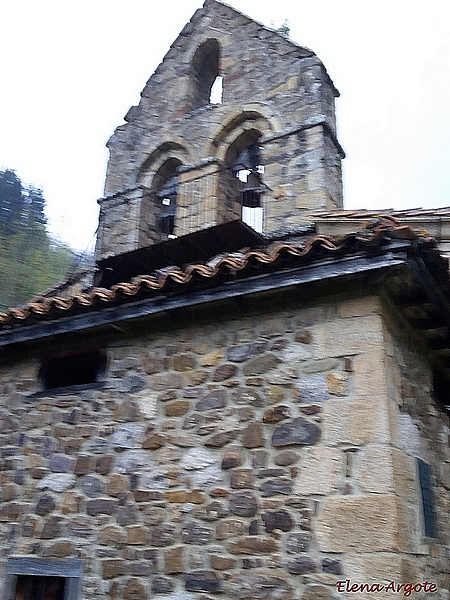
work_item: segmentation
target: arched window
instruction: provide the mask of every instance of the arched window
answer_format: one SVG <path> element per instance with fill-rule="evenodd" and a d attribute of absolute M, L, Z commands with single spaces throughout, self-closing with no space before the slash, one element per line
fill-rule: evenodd
<path fill-rule="evenodd" d="M 152 190 L 158 210 L 157 211 L 158 216 L 156 225 L 160 232 L 172 236 L 174 231 L 175 223 L 177 195 L 179 180 L 177 169 L 182 164 L 180 160 L 176 158 L 170 158 L 164 162 L 155 175 L 152 182 Z"/>
<path fill-rule="evenodd" d="M 239 200 L 241 205 L 245 207 L 252 208 L 260 206 L 260 197 L 265 188 L 262 184 L 261 175 L 263 172 L 263 167 L 261 163 L 260 149 L 257 144 L 251 144 L 244 149 L 240 154 L 232 167 L 233 172 L 240 182 L 239 189 Z"/>
<path fill-rule="evenodd" d="M 198 47 L 193 57 L 191 65 L 191 105 L 193 109 L 208 105 L 210 103 L 221 103 L 221 92 L 219 101 L 217 101 L 218 94 L 217 90 L 221 89 L 222 79 L 219 74 L 220 48 L 218 41 L 212 38 L 205 41 L 202 45 Z"/>
<path fill-rule="evenodd" d="M 241 219 L 260 233 L 263 229 L 263 211 L 261 197 L 266 190 L 262 177 L 264 170 L 262 163 L 260 148 L 258 142 L 261 135 L 257 130 L 246 130 L 237 139 L 228 150 L 226 162 L 233 177 L 231 188 L 242 208 Z"/>

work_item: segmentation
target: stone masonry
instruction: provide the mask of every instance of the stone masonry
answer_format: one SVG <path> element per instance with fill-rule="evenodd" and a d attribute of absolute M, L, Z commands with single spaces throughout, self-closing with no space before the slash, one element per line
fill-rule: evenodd
<path fill-rule="evenodd" d="M 253 311 L 232 315 L 217 308 L 205 309 L 184 324 L 163 318 L 138 336 L 118 334 L 108 340 L 108 368 L 103 387 L 70 393 L 41 392 L 37 380 L 39 354 L 0 367 L 1 436 L 0 559 L 13 555 L 83 559 L 83 598 L 189 600 L 212 598 L 304 600 L 342 598 L 387 598 L 390 594 L 336 594 L 337 581 L 381 582 L 434 581 L 440 589 L 429 598 L 448 599 L 448 493 L 450 486 L 449 426 L 429 400 L 430 370 L 412 344 L 390 323 L 377 296 L 305 305 L 285 295 L 282 308 L 271 299 L 260 301 Z M 436 490 L 440 537 L 430 548 L 423 537 L 415 456 L 431 462 L 438 478 Z"/>
<path fill-rule="evenodd" d="M 109 142 L 110 157 L 100 215 L 97 249 L 99 287 L 70 298 L 44 298 L 1 315 L 0 339 L 0 599 L 20 600 L 27 584 L 65 586 L 64 600 L 375 600 L 408 597 L 407 592 L 373 591 L 368 586 L 430 583 L 435 591 L 409 593 L 416 600 L 450 600 L 450 427 L 446 374 L 450 344 L 450 315 L 448 271 L 432 240 L 388 218 L 340 241 L 328 233 L 342 233 L 341 213 L 324 212 L 318 226 L 311 223 L 315 211 L 342 209 L 341 148 L 336 137 L 334 100 L 338 93 L 317 55 L 216 0 L 207 0 L 179 35 L 143 91 L 139 105 L 132 108 Z M 209 90 L 223 79 L 223 97 L 214 102 Z M 361 592 L 342 590 L 348 582 L 367 585 Z M 262 219 L 262 232 L 245 219 L 249 214 Z"/>
<path fill-rule="evenodd" d="M 241 207 L 236 201 L 230 168 L 240 151 L 248 144 L 259 144 L 264 171 L 262 178 L 266 190 L 261 199 L 264 216 L 264 231 L 268 232 L 307 221 L 312 211 L 342 208 L 341 160 L 344 154 L 337 140 L 334 100 L 338 94 L 322 63 L 312 51 L 301 47 L 228 6 L 213 0 L 206 0 L 204 7 L 196 13 L 180 34 L 142 92 L 140 104 L 131 109 L 108 143 L 110 154 L 105 187 L 105 197 L 100 202 L 100 223 L 97 250 L 99 259 L 168 239 L 155 226 L 159 211 L 155 193 L 158 184 L 170 173 L 179 173 L 178 194 L 174 234 L 182 235 L 241 217 Z M 211 104 L 208 92 L 215 75 L 223 78 L 223 103 Z"/>

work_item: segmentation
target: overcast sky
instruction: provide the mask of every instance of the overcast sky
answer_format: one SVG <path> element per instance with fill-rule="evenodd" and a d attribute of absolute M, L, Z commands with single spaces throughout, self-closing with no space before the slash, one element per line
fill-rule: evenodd
<path fill-rule="evenodd" d="M 102 196 L 107 152 L 104 145 L 131 105 L 138 103 L 141 89 L 193 12 L 203 4 L 202 0 L 0 0 L 1 33 L 0 38 L 0 167 L 14 168 L 23 181 L 42 187 L 47 200 L 50 231 L 79 250 L 85 249 L 94 236 L 97 220 L 97 198 Z M 450 205 L 450 6 L 447 0 L 277 0 L 231 0 L 227 3 L 265 24 L 279 26 L 288 19 L 293 41 L 310 48 L 321 58 L 341 95 L 337 102 L 339 138 L 348 156 L 344 162 L 345 208 L 387 208 L 437 207 Z"/>

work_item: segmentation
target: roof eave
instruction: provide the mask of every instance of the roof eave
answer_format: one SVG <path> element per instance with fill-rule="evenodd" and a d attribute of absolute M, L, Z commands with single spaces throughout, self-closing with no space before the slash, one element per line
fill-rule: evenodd
<path fill-rule="evenodd" d="M 20 326 L 0 332 L 0 349 L 40 340 L 44 340 L 73 333 L 116 326 L 127 321 L 131 321 L 183 308 L 191 307 L 267 292 L 302 286 L 316 282 L 324 282 L 384 272 L 406 265 L 408 261 L 407 251 L 411 243 L 401 240 L 390 244 L 384 253 L 371 256 L 364 253 L 338 258 L 331 258 L 311 263 L 307 265 L 257 275 L 240 279 L 235 278 L 213 287 L 165 296 L 161 295 L 132 302 L 91 311 L 86 314 L 69 315 L 50 321 Z"/>

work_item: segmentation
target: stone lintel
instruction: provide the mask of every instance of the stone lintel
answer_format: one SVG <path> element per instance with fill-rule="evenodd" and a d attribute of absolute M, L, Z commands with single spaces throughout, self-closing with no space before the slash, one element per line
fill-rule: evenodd
<path fill-rule="evenodd" d="M 97 200 L 97 203 L 102 207 L 104 203 L 108 205 L 108 209 L 119 205 L 124 203 L 141 199 L 144 192 L 149 190 L 144 186 L 140 185 L 135 187 L 126 189 L 108 196 L 106 196 Z"/>
<path fill-rule="evenodd" d="M 221 171 L 221 166 L 217 163 L 220 161 L 214 161 L 214 162 L 202 164 L 197 162 L 197 165 L 191 165 L 189 170 L 183 170 L 180 174 L 180 185 L 194 181 L 200 179 L 209 175 L 212 175 Z"/>
<path fill-rule="evenodd" d="M 178 173 L 183 173 L 188 172 L 194 170 L 198 170 L 208 165 L 217 164 L 221 165 L 222 161 L 218 158 L 213 156 L 209 156 L 200 160 L 195 163 L 183 165 L 178 168 Z"/>

